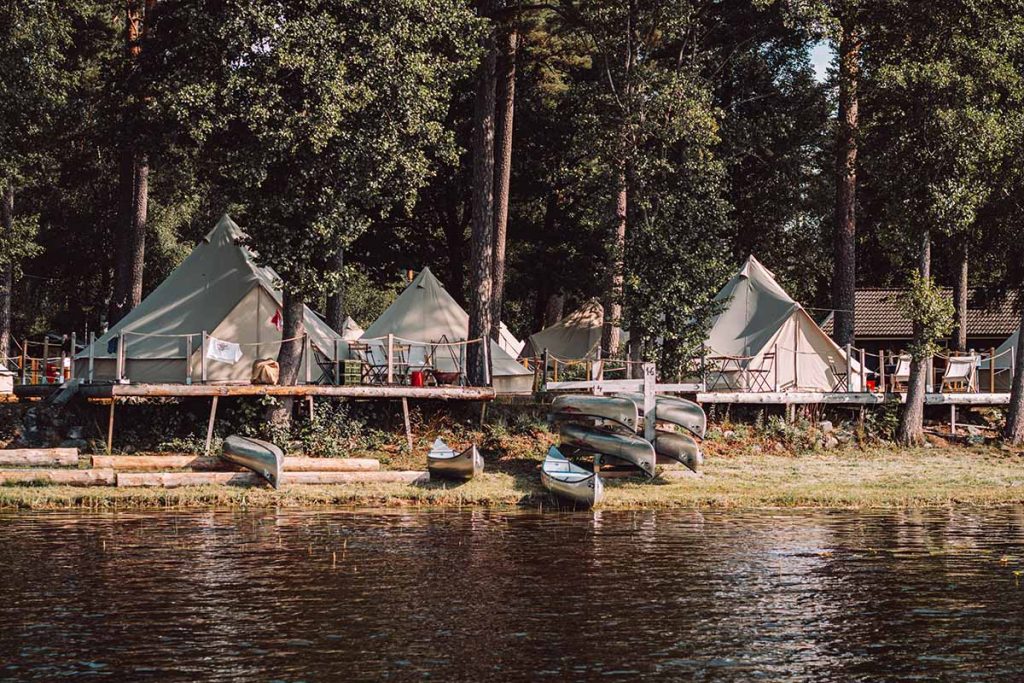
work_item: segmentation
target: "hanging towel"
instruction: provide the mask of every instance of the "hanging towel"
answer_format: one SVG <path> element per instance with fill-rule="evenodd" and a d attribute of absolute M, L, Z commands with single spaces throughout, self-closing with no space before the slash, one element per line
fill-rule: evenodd
<path fill-rule="evenodd" d="M 241 346 L 237 343 L 220 340 L 209 336 L 206 358 L 213 360 L 233 364 L 239 361 L 242 356 Z"/>

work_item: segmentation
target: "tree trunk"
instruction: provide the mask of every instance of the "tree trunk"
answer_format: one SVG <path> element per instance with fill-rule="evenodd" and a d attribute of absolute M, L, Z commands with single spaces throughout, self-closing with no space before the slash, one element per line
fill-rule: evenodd
<path fill-rule="evenodd" d="M 834 265 L 832 305 L 834 309 L 833 337 L 839 345 L 852 344 L 855 340 L 856 219 L 858 99 L 861 38 L 852 18 L 848 16 L 842 21 L 839 60 L 839 120 L 836 165 L 837 172 L 834 247 Z"/>
<path fill-rule="evenodd" d="M 344 281 L 341 280 L 334 292 L 328 297 L 326 314 L 328 325 L 334 330 L 340 334 L 342 330 L 346 316 L 344 298 Z M 335 255 L 333 265 L 334 270 L 340 274 L 343 269 L 344 263 L 344 250 L 339 248 Z"/>
<path fill-rule="evenodd" d="M 493 35 L 484 40 L 485 52 L 479 67 L 475 92 L 472 146 L 473 158 L 470 275 L 468 308 L 469 320 L 468 339 L 484 339 L 484 343 L 471 344 L 467 350 L 467 380 L 471 386 L 484 386 L 490 384 L 488 341 L 492 329 L 491 311 L 494 233 L 494 205 L 493 198 L 494 162 L 495 82 L 495 52 L 493 48 Z"/>
<path fill-rule="evenodd" d="M 543 327 L 548 327 L 555 324 L 561 320 L 564 315 L 564 309 L 565 297 L 564 292 L 559 291 L 549 296 L 546 303 L 544 312 Z"/>
<path fill-rule="evenodd" d="M 148 155 L 137 148 L 131 136 L 127 115 L 124 123 L 121 164 L 119 175 L 120 217 L 120 233 L 117 238 L 114 292 L 108 316 L 110 325 L 114 324 L 141 302 L 144 269 L 146 224 L 148 207 L 148 184 L 149 164 Z M 133 71 L 141 52 L 144 33 L 143 7 L 146 13 L 153 12 L 156 0 L 146 0 L 143 6 L 136 0 L 125 0 L 125 51 L 128 62 L 128 79 L 139 78 Z"/>
<path fill-rule="evenodd" d="M 1024 440 L 1024 362 L 1020 362 L 1024 355 L 1024 311 L 1018 329 L 1018 340 L 1015 352 L 1014 375 L 1012 379 L 1012 385 L 1006 423 L 1003 437 L 1013 445 L 1020 445 Z"/>
<path fill-rule="evenodd" d="M 286 288 L 283 292 L 282 317 L 282 342 L 277 359 L 280 371 L 279 380 L 280 385 L 296 385 L 303 358 L 305 329 L 303 317 L 304 309 L 304 301 Z M 275 405 L 270 406 L 267 411 L 267 421 L 277 426 L 289 426 L 291 417 L 293 404 L 293 399 L 289 397 L 280 397 Z"/>
<path fill-rule="evenodd" d="M 967 352 L 968 296 L 969 263 L 968 258 L 969 250 L 966 242 L 961 246 L 960 261 L 954 295 L 955 310 L 954 315 L 954 329 L 950 341 L 950 348 L 955 351 Z"/>
<path fill-rule="evenodd" d="M 0 265 L 0 352 L 5 367 L 10 354 L 10 348 L 12 316 L 11 316 L 13 288 L 13 264 L 5 262 Z M 3 188 L 3 193 L 0 199 L 0 227 L 3 231 L 3 239 L 10 239 L 13 232 L 14 204 L 14 186 L 13 181 L 8 181 Z"/>
<path fill-rule="evenodd" d="M 618 175 L 618 188 L 616 198 L 615 225 L 608 251 L 607 278 L 605 292 L 603 299 L 604 317 L 601 345 L 602 357 L 609 357 L 618 353 L 620 344 L 620 330 L 622 310 L 622 301 L 624 278 L 624 255 L 626 238 L 628 197 L 626 174 L 623 168 Z"/>
<path fill-rule="evenodd" d="M 499 340 L 504 292 L 506 239 L 508 218 L 513 141 L 516 62 L 518 35 L 516 27 L 511 23 L 502 31 L 496 65 L 496 119 L 495 124 L 497 146 L 494 187 L 494 244 L 492 280 L 491 337 Z"/>
<path fill-rule="evenodd" d="M 923 422 L 924 404 L 931 367 L 931 358 L 912 357 L 906 402 L 901 415 L 897 433 L 897 442 L 905 446 L 918 445 L 924 441 Z M 929 231 L 925 231 L 920 245 L 918 270 L 922 278 L 930 278 L 931 247 Z M 915 320 L 913 331 L 916 346 L 920 346 L 924 343 L 922 326 Z"/>

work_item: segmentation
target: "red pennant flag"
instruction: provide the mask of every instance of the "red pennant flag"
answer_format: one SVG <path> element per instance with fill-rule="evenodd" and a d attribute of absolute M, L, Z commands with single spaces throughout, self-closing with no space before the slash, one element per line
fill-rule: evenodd
<path fill-rule="evenodd" d="M 283 332 L 283 315 L 279 309 L 275 311 L 275 312 L 271 319 L 269 320 L 270 324 L 274 326 L 278 332 Z"/>

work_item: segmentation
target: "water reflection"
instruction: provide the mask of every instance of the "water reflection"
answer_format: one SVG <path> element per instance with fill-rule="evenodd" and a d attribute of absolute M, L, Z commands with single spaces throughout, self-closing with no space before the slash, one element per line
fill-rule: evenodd
<path fill-rule="evenodd" d="M 804 512 L 701 513 L 689 511 L 530 513 L 487 511 L 280 511 L 94 515 L 44 514 L 0 515 L 0 678 L 16 680 L 102 675 L 123 679 L 376 679 L 430 677 L 443 680 L 680 677 L 702 680 L 1015 679 L 1024 667 L 1021 573 L 1024 568 L 1024 510 L 1015 508 L 990 511 Z"/>

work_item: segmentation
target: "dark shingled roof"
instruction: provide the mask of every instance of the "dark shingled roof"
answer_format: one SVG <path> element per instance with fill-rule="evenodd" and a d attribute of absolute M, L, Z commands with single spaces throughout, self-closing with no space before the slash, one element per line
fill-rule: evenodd
<path fill-rule="evenodd" d="M 856 305 L 855 336 L 860 339 L 881 338 L 908 338 L 912 336 L 912 323 L 902 316 L 898 299 L 906 290 L 894 288 L 863 288 L 856 291 Z M 973 290 L 968 299 L 968 337 L 1005 338 L 1017 330 L 1021 320 L 1014 307 L 1014 295 L 995 303 L 988 309 L 976 308 Z M 830 314 L 822 326 L 826 333 L 831 334 L 833 318 Z M 952 297 L 952 289 L 943 289 L 944 295 Z"/>

